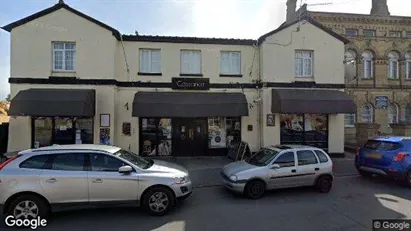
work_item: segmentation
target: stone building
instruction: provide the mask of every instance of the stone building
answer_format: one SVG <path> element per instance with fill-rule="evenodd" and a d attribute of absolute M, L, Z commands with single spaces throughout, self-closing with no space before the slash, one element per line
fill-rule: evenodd
<path fill-rule="evenodd" d="M 377 133 L 388 134 L 393 133 L 390 123 L 396 123 L 404 121 L 411 123 L 411 17 L 395 16 L 390 15 L 386 0 L 372 0 L 372 8 L 369 14 L 358 14 L 309 11 L 306 4 L 295 12 L 296 0 L 288 0 L 287 18 L 290 20 L 296 17 L 303 17 L 308 16 L 318 21 L 335 32 L 346 37 L 351 42 L 346 45 L 345 56 L 345 71 L 346 91 L 354 100 L 357 106 L 357 114 L 345 115 L 345 127 L 346 141 L 354 138 L 356 132 L 355 123 L 375 123 L 380 125 Z"/>

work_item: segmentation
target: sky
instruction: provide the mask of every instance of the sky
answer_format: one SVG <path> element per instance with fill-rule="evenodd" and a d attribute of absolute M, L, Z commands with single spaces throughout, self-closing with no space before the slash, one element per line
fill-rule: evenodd
<path fill-rule="evenodd" d="M 286 10 L 286 0 L 64 0 L 65 3 L 82 12 L 117 29 L 124 34 L 133 34 L 137 30 L 139 34 L 181 36 L 238 38 L 248 38 L 255 39 L 267 32 L 275 29 L 285 20 Z M 0 0 L 0 26 L 3 26 L 54 5 L 59 0 Z M 298 6 L 304 3 L 308 4 L 308 9 L 314 11 L 357 13 L 369 14 L 372 0 L 298 0 Z M 10 74 L 10 33 L 0 29 L 0 100 L 4 99 L 10 91 L 8 81 Z M 389 9 L 392 15 L 411 16 L 411 0 L 388 0 Z"/>

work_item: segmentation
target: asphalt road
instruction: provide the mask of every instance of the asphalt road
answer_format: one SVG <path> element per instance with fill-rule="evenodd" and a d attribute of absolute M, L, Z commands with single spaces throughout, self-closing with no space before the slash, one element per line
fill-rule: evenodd
<path fill-rule="evenodd" d="M 399 219 L 411 218 L 411 189 L 402 187 L 391 181 L 377 178 L 371 179 L 365 179 L 359 176 L 344 176 L 336 178 L 332 191 L 328 194 L 321 194 L 310 188 L 280 190 L 267 193 L 265 197 L 259 200 L 250 200 L 234 195 L 220 186 L 196 188 L 193 195 L 166 216 L 160 217 L 151 217 L 138 209 L 125 208 L 73 211 L 55 214 L 52 222 L 45 228 L 38 230 L 61 230 L 65 231 L 78 230 L 128 230 L 143 231 L 150 230 L 173 231 L 199 231 L 208 230 L 217 231 L 222 230 L 249 231 L 282 230 L 327 231 L 340 230 L 353 231 L 372 230 L 372 219 L 394 218 Z M 0 229 L 5 229 L 3 225 Z"/>

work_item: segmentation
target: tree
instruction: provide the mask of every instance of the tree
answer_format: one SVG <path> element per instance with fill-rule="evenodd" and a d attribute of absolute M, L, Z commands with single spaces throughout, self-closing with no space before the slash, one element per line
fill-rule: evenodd
<path fill-rule="evenodd" d="M 11 100 L 11 96 L 12 95 L 8 94 L 5 99 L 6 101 L 10 102 Z"/>

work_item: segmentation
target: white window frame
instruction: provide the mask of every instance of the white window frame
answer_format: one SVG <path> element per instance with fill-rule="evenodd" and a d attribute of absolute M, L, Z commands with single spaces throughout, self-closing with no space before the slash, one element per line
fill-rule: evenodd
<path fill-rule="evenodd" d="M 75 72 L 76 70 L 76 43 L 74 42 L 52 41 L 52 70 L 55 72 Z M 66 67 L 66 51 L 73 51 L 73 65 L 72 63 L 73 69 L 67 70 Z M 56 69 L 55 60 L 55 51 L 61 51 L 62 53 L 62 68 L 60 69 Z M 63 49 L 57 48 L 55 48 L 54 44 L 58 44 L 59 43 L 63 44 Z M 66 44 L 70 44 L 74 45 L 74 49 L 66 49 Z"/>
<path fill-rule="evenodd" d="M 162 70 L 161 59 L 161 49 L 156 49 L 142 48 L 140 49 L 139 50 L 139 72 L 144 74 L 145 73 L 156 74 L 160 74 L 162 73 L 161 68 Z M 143 53 L 145 52 L 149 52 L 149 62 L 148 60 L 149 65 L 148 70 L 143 70 L 143 56 L 144 58 Z M 159 52 L 159 61 L 158 59 L 159 65 L 159 70 L 154 70 L 153 67 L 153 62 L 155 62 L 155 60 L 153 60 L 153 52 Z"/>
<path fill-rule="evenodd" d="M 394 79 L 399 79 L 399 62 L 398 58 L 399 58 L 397 54 L 393 52 L 390 52 L 388 56 L 388 69 L 388 78 L 391 79 L 396 80 Z"/>
<path fill-rule="evenodd" d="M 225 75 L 241 75 L 241 52 L 239 51 L 221 51 L 220 54 L 220 74 Z M 228 54 L 228 63 L 229 61 L 228 67 L 228 71 L 224 72 L 223 70 L 224 70 L 223 66 L 225 65 L 223 62 L 223 54 Z M 237 55 L 239 56 L 239 63 L 238 70 L 235 70 L 234 60 L 234 56 Z"/>
<path fill-rule="evenodd" d="M 405 58 L 406 74 L 405 79 L 410 80 L 411 80 L 411 54 L 406 54 Z"/>
<path fill-rule="evenodd" d="M 373 55 L 369 52 L 368 51 L 362 54 L 363 60 L 363 78 L 366 79 L 372 79 L 374 76 L 374 68 Z M 370 70 L 370 72 L 369 74 L 367 70 Z M 366 54 L 368 54 L 368 57 L 366 57 Z M 368 68 L 368 65 L 370 65 L 370 68 Z"/>
<path fill-rule="evenodd" d="M 295 77 L 302 78 L 312 78 L 313 76 L 313 69 L 314 63 L 313 65 L 314 60 L 313 58 L 314 52 L 310 50 L 295 50 L 295 54 L 294 67 Z M 302 63 L 302 70 L 299 71 L 299 68 L 297 62 L 299 59 Z M 308 62 L 309 62 L 311 67 L 310 70 L 311 71 L 307 71 L 305 67 L 307 63 Z M 309 56 L 304 56 L 307 54 L 309 54 Z M 298 54 L 300 54 L 300 57 L 298 57 Z"/>
<path fill-rule="evenodd" d="M 356 114 L 354 113 L 352 114 L 344 114 L 344 126 L 347 127 L 355 127 L 356 119 Z"/>
<path fill-rule="evenodd" d="M 397 104 L 393 103 L 389 104 L 387 109 L 388 119 L 388 127 L 390 123 L 398 123 L 399 119 L 399 108 Z M 391 114 L 393 108 L 395 110 L 395 114 Z"/>
<path fill-rule="evenodd" d="M 201 75 L 202 73 L 202 54 L 201 50 L 181 50 L 180 53 L 180 73 L 184 75 L 191 75 L 189 74 L 196 75 Z M 185 53 L 192 53 L 190 54 L 198 53 L 199 55 L 199 61 L 198 66 L 199 64 L 199 70 L 194 72 L 193 67 L 196 64 L 191 63 L 189 64 L 190 68 L 189 69 L 191 70 L 183 70 L 183 54 Z M 193 62 L 193 59 L 189 59 L 192 60 Z"/>
<path fill-rule="evenodd" d="M 363 107 L 361 109 L 361 121 L 364 123 L 373 123 L 374 119 L 374 109 L 372 105 L 368 103 L 368 104 L 363 105 Z M 365 114 L 365 110 L 369 110 L 369 114 Z M 369 109 L 366 109 L 367 108 Z"/>

